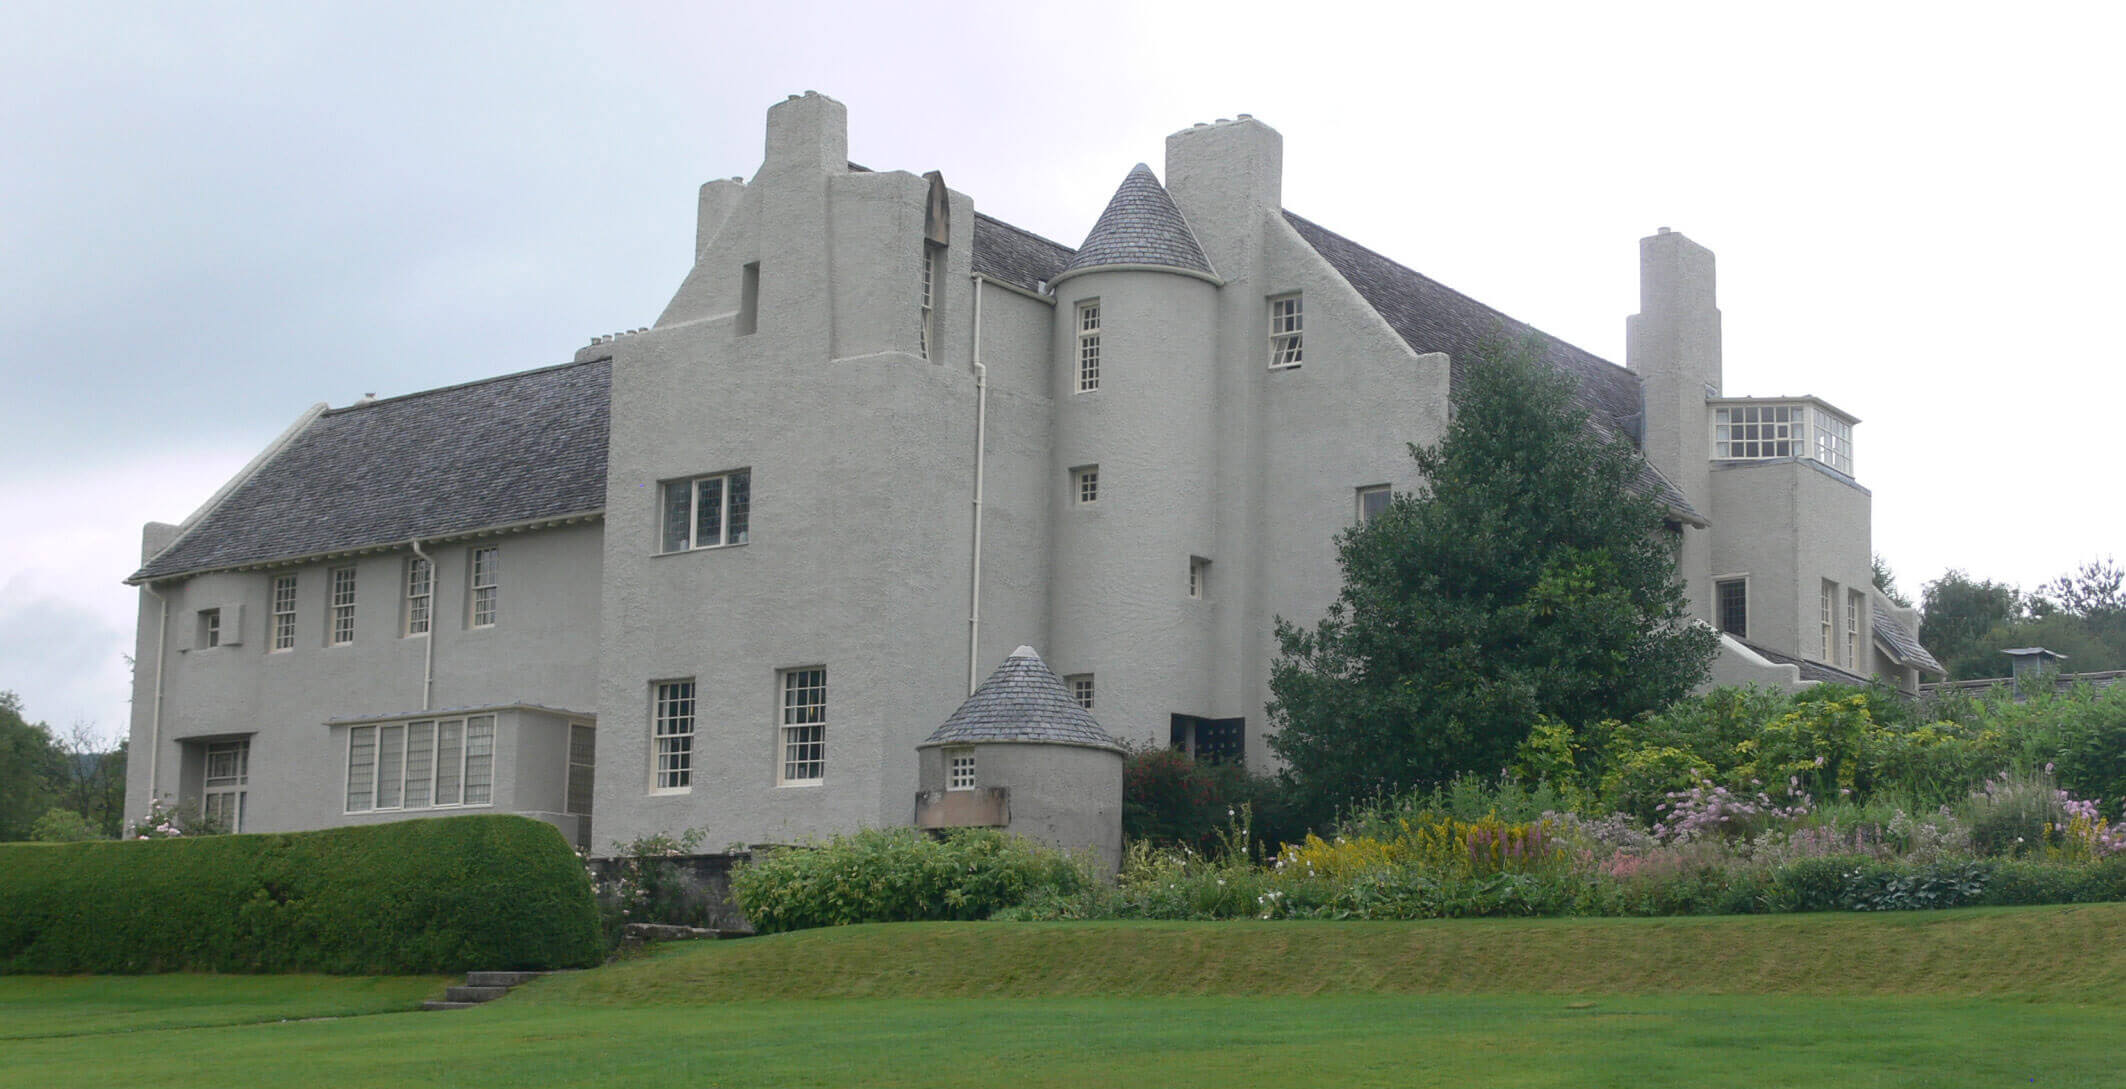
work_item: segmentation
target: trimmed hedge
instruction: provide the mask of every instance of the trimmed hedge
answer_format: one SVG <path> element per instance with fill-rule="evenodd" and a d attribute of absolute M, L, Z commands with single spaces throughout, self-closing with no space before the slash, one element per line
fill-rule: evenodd
<path fill-rule="evenodd" d="M 478 970 L 533 970 L 594 965 L 604 957 L 596 906 L 585 870 L 555 827 L 515 815 L 476 815 L 289 833 L 90 843 L 0 845 L 0 973 L 135 973 L 180 971 L 438 974 Z"/>

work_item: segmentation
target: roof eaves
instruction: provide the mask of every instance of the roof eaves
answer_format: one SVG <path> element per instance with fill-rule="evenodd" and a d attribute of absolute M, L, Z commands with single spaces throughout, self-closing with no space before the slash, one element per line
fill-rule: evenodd
<path fill-rule="evenodd" d="M 409 547 L 414 540 L 424 545 L 446 544 L 492 536 L 519 533 L 603 520 L 604 510 L 600 509 L 549 516 L 519 522 L 467 528 L 413 538 L 374 542 L 318 552 L 216 565 L 145 575 L 146 566 L 123 581 L 126 586 L 165 582 L 219 572 L 265 570 L 304 565 L 357 556 L 390 552 Z"/>

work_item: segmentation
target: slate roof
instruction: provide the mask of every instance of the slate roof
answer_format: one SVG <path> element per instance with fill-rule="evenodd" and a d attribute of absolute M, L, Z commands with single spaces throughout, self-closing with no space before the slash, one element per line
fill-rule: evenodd
<path fill-rule="evenodd" d="M 1174 201 L 1147 165 L 1140 162 L 1129 172 L 1069 264 L 1065 272 L 1110 265 L 1134 265 L 1179 268 L 1211 275 L 1212 269 L 1200 245 Z"/>
<path fill-rule="evenodd" d="M 1799 670 L 1799 679 L 1864 687 L 1871 683 L 1869 678 L 1853 672 L 1826 664 L 1783 653 L 1761 645 L 1743 640 L 1737 640 L 1755 653 L 1774 663 L 1795 665 Z"/>
<path fill-rule="evenodd" d="M 1061 744 L 1123 751 L 1121 747 L 1070 694 L 1061 680 L 1046 666 L 1030 646 L 1018 647 L 935 732 L 917 747 L 994 742 Z"/>
<path fill-rule="evenodd" d="M 1074 253 L 1070 248 L 989 216 L 977 212 L 973 231 L 972 268 L 975 273 L 1037 293 L 1068 265 Z"/>
<path fill-rule="evenodd" d="M 1450 384 L 1461 384 L 1478 357 L 1478 347 L 1489 337 L 1514 342 L 1532 338 L 1541 362 L 1576 378 L 1579 402 L 1590 411 L 1595 428 L 1606 435 L 1619 435 L 1637 446 L 1643 437 L 1643 401 L 1639 380 L 1630 371 L 1568 343 L 1548 335 L 1287 210 L 1284 219 L 1376 310 L 1415 353 L 1445 352 L 1450 356 Z M 1676 486 L 1650 465 L 1644 465 L 1636 489 L 1701 526 L 1705 521 Z"/>
<path fill-rule="evenodd" d="M 523 372 L 332 410 L 314 420 L 180 538 L 128 579 L 133 582 L 364 548 L 603 510 L 605 504 L 610 364 L 602 359 Z"/>
<path fill-rule="evenodd" d="M 1913 665 L 1936 674 L 1945 675 L 1946 671 L 1918 640 L 1886 608 L 1881 599 L 1870 595 L 1875 639 L 1886 645 L 1893 658 L 1902 664 Z"/>

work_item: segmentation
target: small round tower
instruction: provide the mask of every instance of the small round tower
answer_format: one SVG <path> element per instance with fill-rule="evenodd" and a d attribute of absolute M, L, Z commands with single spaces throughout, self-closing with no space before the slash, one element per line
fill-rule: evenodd
<path fill-rule="evenodd" d="M 1030 646 L 1019 646 L 917 750 L 919 787 L 913 821 L 918 828 L 997 827 L 1064 850 L 1092 850 L 1108 874 L 1120 869 L 1123 749 L 1076 700 Z"/>

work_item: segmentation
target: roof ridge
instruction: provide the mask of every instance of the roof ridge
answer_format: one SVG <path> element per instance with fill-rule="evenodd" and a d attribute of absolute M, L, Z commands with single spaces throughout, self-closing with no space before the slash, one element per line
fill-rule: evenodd
<path fill-rule="evenodd" d="M 1285 216 L 1302 221 L 1312 228 L 1363 251 L 1412 275 L 1420 277 L 1448 292 L 1508 322 L 1539 334 L 1548 339 L 1633 376 L 1637 378 L 1637 372 L 1565 339 L 1509 314 L 1416 269 L 1288 209 L 1280 209 Z"/>
<path fill-rule="evenodd" d="M 389 397 L 360 401 L 344 406 L 326 409 L 320 416 L 331 416 L 437 394 L 451 392 L 573 367 L 610 363 L 611 357 L 607 355 L 583 360 L 577 360 L 549 365 L 400 394 Z"/>

